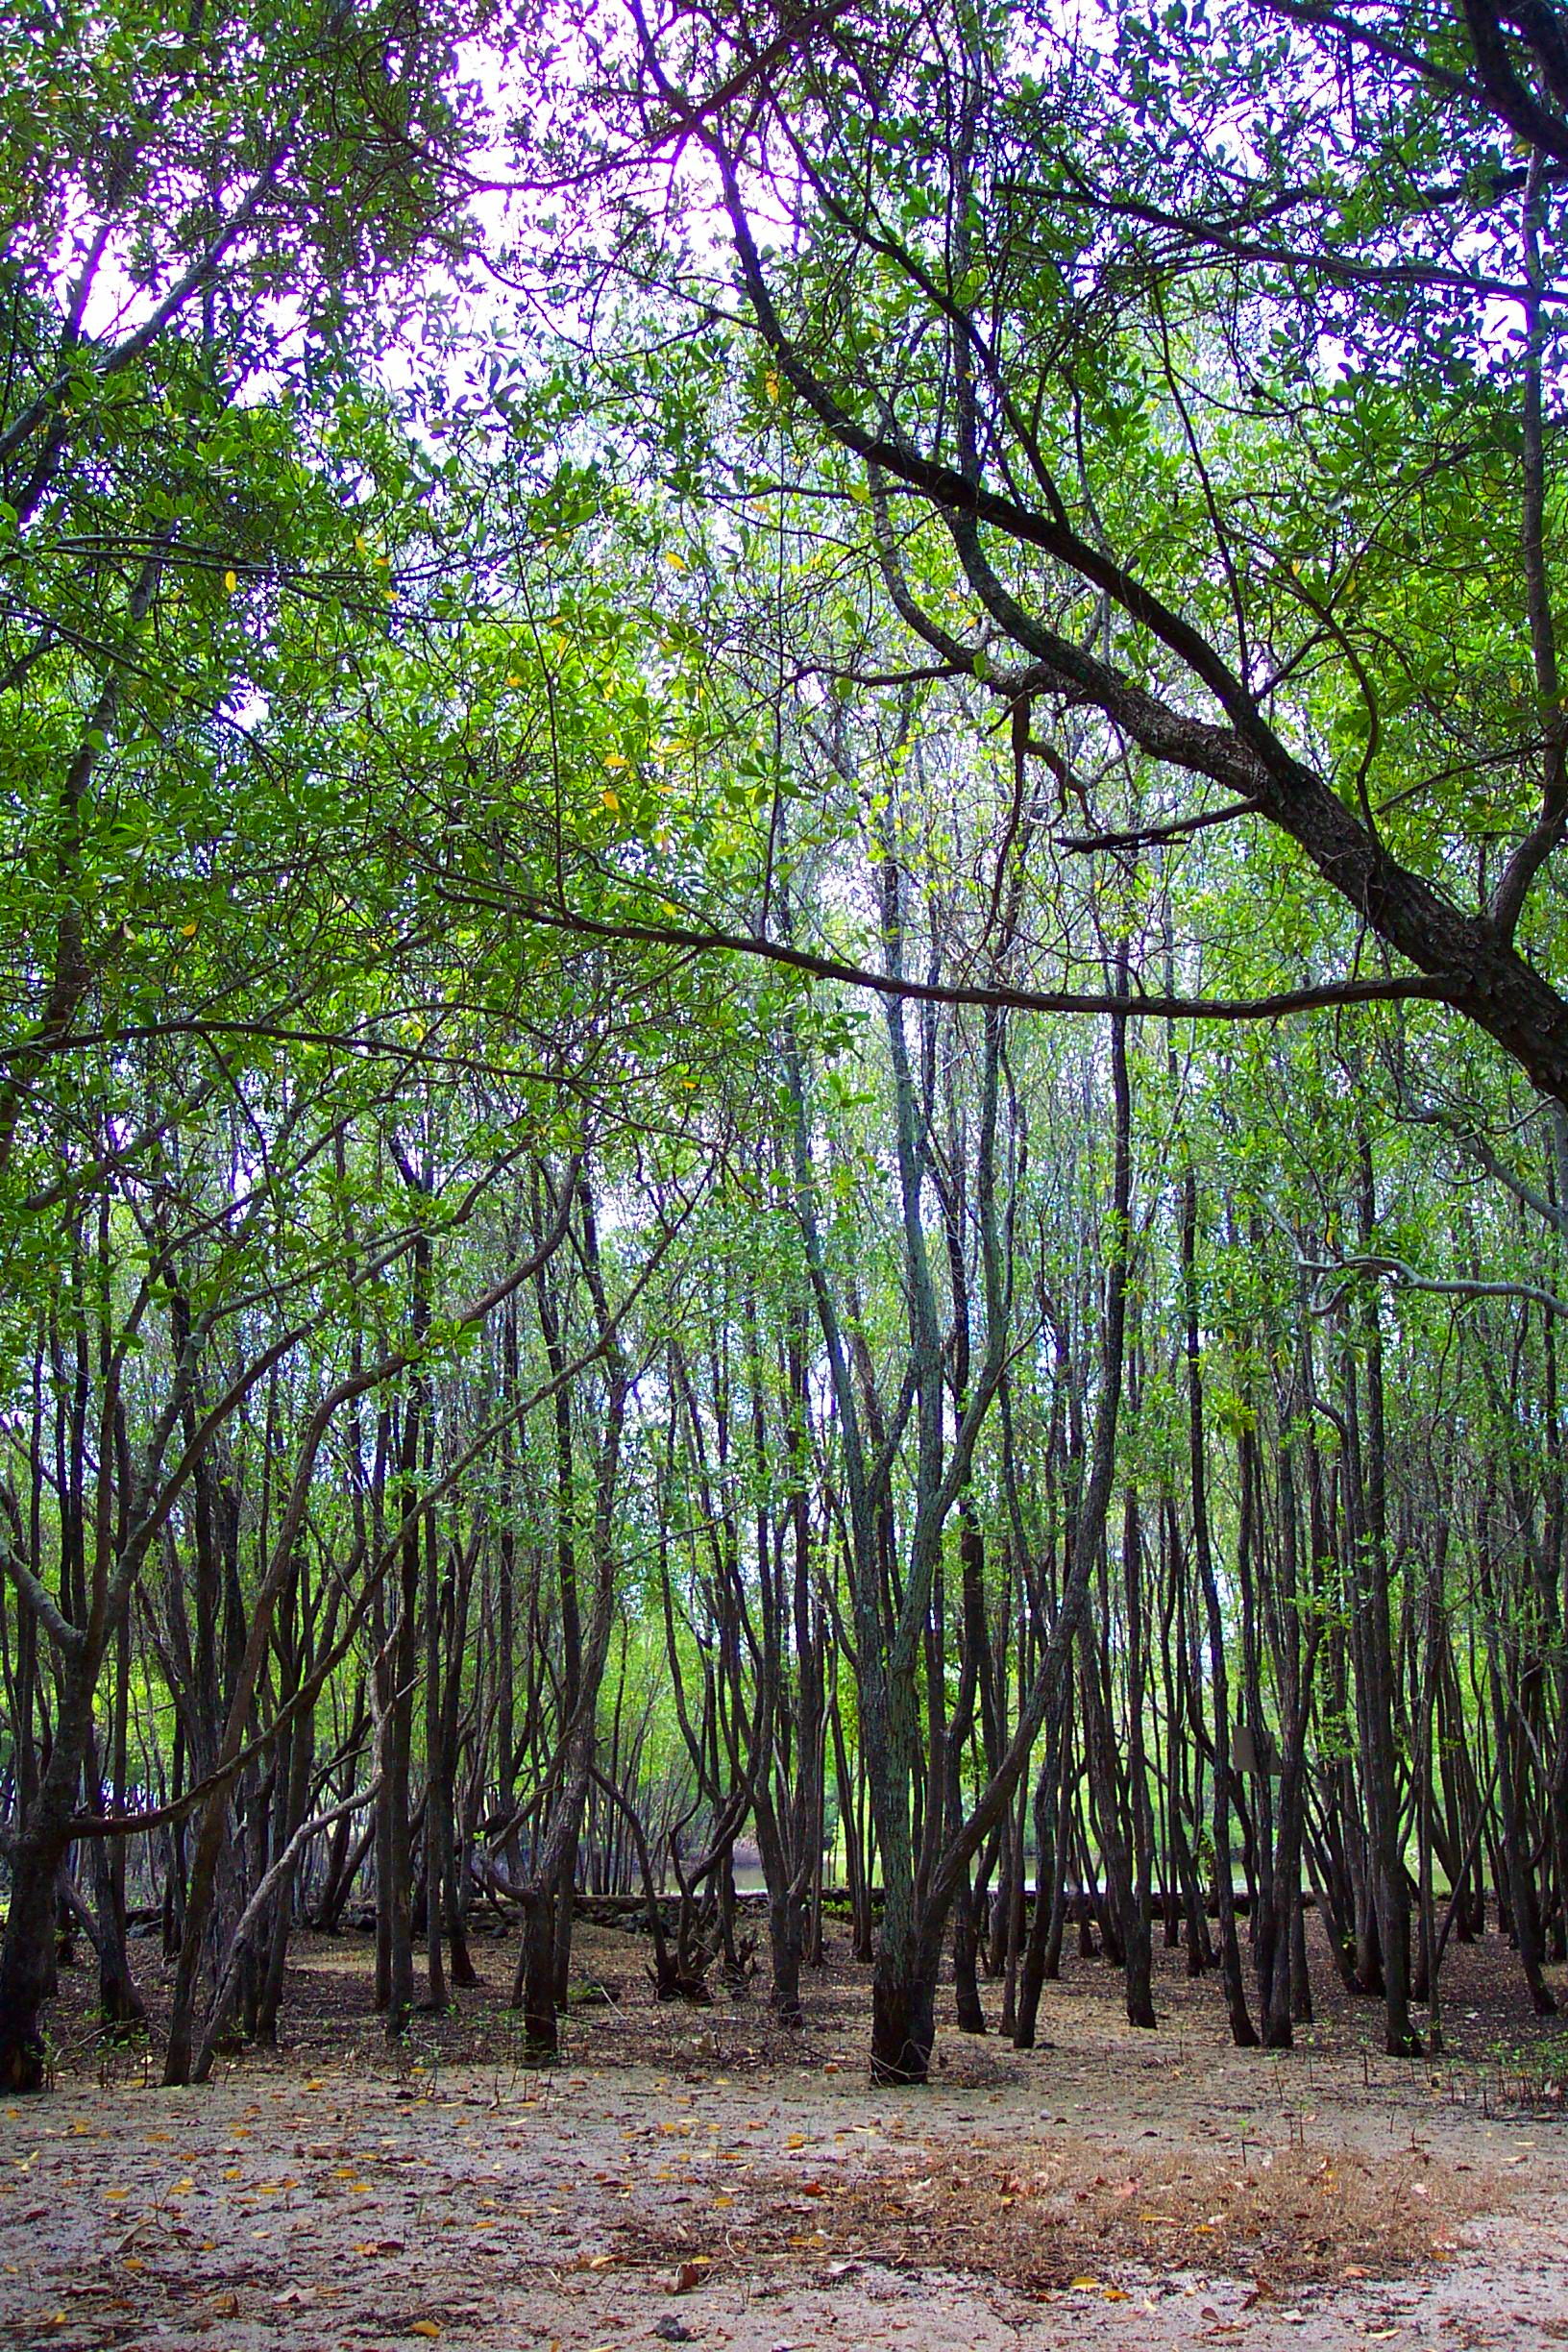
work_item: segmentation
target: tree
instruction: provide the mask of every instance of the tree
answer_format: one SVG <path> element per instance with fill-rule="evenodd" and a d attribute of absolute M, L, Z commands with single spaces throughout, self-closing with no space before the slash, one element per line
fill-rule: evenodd
<path fill-rule="evenodd" d="M 1377 946 L 1389 993 L 1430 997 L 1467 1016 L 1556 1101 L 1568 1086 L 1568 1020 L 1541 964 L 1556 943 L 1549 867 L 1565 823 L 1550 568 L 1554 497 L 1541 389 L 1555 331 L 1544 274 L 1561 127 L 1544 34 L 1517 29 L 1482 4 L 1414 47 L 1307 7 L 1234 11 L 1222 28 L 1117 11 L 1098 47 L 1041 10 L 832 8 L 780 29 L 772 13 L 677 9 L 654 27 L 638 5 L 589 51 L 602 81 L 541 108 L 528 168 L 557 185 L 613 181 L 676 296 L 710 312 L 733 306 L 702 245 L 715 212 L 726 232 L 745 329 L 735 364 L 759 370 L 844 496 L 859 495 L 887 597 L 936 671 L 979 681 L 1066 794 L 1083 789 L 1053 736 L 1068 712 L 1093 712 L 1100 743 L 1174 800 L 1087 817 L 1085 848 L 1265 821 L 1287 839 Z M 659 240 L 649 181 L 692 234 Z M 781 211 L 793 229 L 789 258 L 758 222 Z M 1457 576 L 1489 583 L 1483 608 L 1454 599 Z M 1499 301 L 1523 323 L 1516 341 L 1495 348 Z M 1445 749 L 1433 764 L 1415 738 L 1434 719 Z M 1530 143 L 1534 162 L 1510 166 L 1504 133 Z M 1458 644 L 1463 694 L 1439 707 Z"/>

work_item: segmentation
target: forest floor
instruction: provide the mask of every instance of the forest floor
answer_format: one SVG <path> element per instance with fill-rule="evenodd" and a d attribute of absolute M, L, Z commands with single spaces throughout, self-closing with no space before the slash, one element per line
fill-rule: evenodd
<path fill-rule="evenodd" d="M 1497 1939 L 1452 1952 L 1443 1977 L 1448 2055 L 1404 2063 L 1378 2054 L 1379 2008 L 1343 1996 L 1325 1962 L 1314 1971 L 1319 2021 L 1289 2053 L 1238 2053 L 1229 2045 L 1215 1979 L 1188 1983 L 1178 1954 L 1158 1953 L 1160 2032 L 1129 2029 L 1105 1964 L 1073 1957 L 1044 1997 L 1036 2052 L 942 2028 L 933 2086 L 900 2094 L 871 2092 L 864 2069 L 869 1988 L 834 1924 L 828 1968 L 808 1977 L 808 2027 L 791 2037 L 768 2021 L 760 1987 L 703 2010 L 653 2003 L 640 1937 L 582 1924 L 574 1968 L 600 1996 L 570 2009 L 562 2062 L 547 2072 L 525 2065 L 506 2011 L 511 1940 L 477 1939 L 480 1985 L 391 2051 L 372 2012 L 369 1937 L 299 1938 L 284 2013 L 285 2049 L 227 2060 L 205 2089 L 158 2088 L 158 2020 L 167 1983 L 153 1944 L 132 1947 L 155 2017 L 152 2047 L 99 2053 L 85 2025 L 94 1971 L 68 1970 L 55 2023 L 62 2045 L 54 2095 L 0 2107 L 0 2344 L 233 2352 L 381 2352 L 436 2340 L 458 2352 L 627 2352 L 670 2342 L 734 2352 L 881 2345 L 902 2352 L 1056 2352 L 1056 2347 L 1303 2346 L 1539 2347 L 1568 2340 L 1568 2030 L 1530 2020 L 1516 1963 Z"/>

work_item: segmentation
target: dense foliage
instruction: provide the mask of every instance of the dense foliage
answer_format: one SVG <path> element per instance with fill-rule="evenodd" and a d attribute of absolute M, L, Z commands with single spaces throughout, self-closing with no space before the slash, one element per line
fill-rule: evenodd
<path fill-rule="evenodd" d="M 883 2081 L 924 2079 L 946 1953 L 962 2027 L 983 2027 L 983 1974 L 1025 2045 L 1072 1917 L 1090 1913 L 1146 2026 L 1157 1928 L 1219 1975 L 1232 2033 L 1280 2046 L 1309 2012 L 1307 1899 L 1349 1987 L 1384 2000 L 1390 2051 L 1440 2046 L 1443 1952 L 1495 1910 L 1538 2012 L 1568 1951 L 1568 1469 L 1559 1360 L 1568 1225 L 1568 1005 L 1561 980 L 1568 739 L 1557 641 L 1561 306 L 1555 257 L 1568 156 L 1568 23 L 1550 6 L 1037 5 L 317 6 L 184 12 L 116 4 L 6 21 L 0 192 L 0 1533 L 5 1825 L 0 2080 L 40 2084 L 61 1922 L 91 1934 L 109 2031 L 140 2021 L 127 1919 L 154 1908 L 174 1972 L 167 2079 L 204 2076 L 225 2036 L 276 2034 L 290 1929 L 371 1902 L 388 2030 L 465 1978 L 474 1904 L 516 1914 L 516 2005 L 546 2051 L 568 1986 L 574 1888 L 646 1896 L 660 1993 L 692 1998 L 737 1948 L 735 1853 L 756 1848 L 776 2013 L 799 2020 L 827 1883 L 847 1883 Z"/>

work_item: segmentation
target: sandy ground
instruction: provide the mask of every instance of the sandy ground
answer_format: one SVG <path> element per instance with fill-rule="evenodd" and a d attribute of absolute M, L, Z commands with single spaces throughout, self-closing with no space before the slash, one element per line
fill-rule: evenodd
<path fill-rule="evenodd" d="M 204 2090 L 162 2092 L 153 2054 L 80 2063 L 46 2098 L 0 2107 L 0 2342 L 19 2346 L 193 2346 L 235 2352 L 349 2352 L 439 2340 L 456 2352 L 613 2352 L 664 2342 L 774 2352 L 877 2343 L 915 2351 L 1073 2346 L 1539 2346 L 1568 2340 L 1568 2139 L 1553 2071 L 1568 2037 L 1527 2020 L 1504 1951 L 1458 1955 L 1448 1988 L 1458 2051 L 1436 2067 L 1374 2055 L 1375 2014 L 1324 1985 L 1319 2024 L 1297 2051 L 1265 2056 L 1229 2048 L 1213 1981 L 1192 1988 L 1165 1962 L 1159 2035 L 1127 2029 L 1103 1965 L 1077 1961 L 1045 2000 L 1037 2053 L 943 2032 L 943 2071 L 926 2092 L 871 2093 L 861 2061 L 864 1974 L 842 1963 L 816 1984 L 811 2029 L 793 2040 L 768 2026 L 758 1997 L 703 2011 L 658 2009 L 645 1991 L 636 1940 L 595 1929 L 578 1946 L 583 1970 L 616 1990 L 612 2005 L 573 2011 L 565 2061 L 547 2073 L 522 2066 L 501 2009 L 506 1948 L 481 1948 L 482 1984 L 451 2019 L 421 2021 L 405 2052 L 387 2052 L 369 2010 L 364 1941 L 305 1944 L 290 1990 L 290 2047 L 233 2061 Z"/>

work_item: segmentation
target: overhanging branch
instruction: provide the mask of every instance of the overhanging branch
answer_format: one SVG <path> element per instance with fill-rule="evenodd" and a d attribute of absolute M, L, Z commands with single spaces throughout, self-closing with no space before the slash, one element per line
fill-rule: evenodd
<path fill-rule="evenodd" d="M 1255 998 L 1203 998 L 1164 993 L 1120 997 L 1104 992 L 1031 990 L 1000 984 L 933 982 L 905 978 L 765 938 L 680 924 L 658 925 L 630 919 L 596 918 L 556 903 L 520 899 L 511 902 L 511 912 L 526 921 L 587 938 L 678 949 L 689 953 L 740 955 L 879 994 L 934 1003 L 1063 1015 L 1105 1015 L 1161 1020 L 1262 1021 L 1325 1008 L 1414 1000 L 1446 1001 L 1443 985 L 1418 975 L 1313 984 Z M 500 895 L 484 892 L 486 899 L 501 904 Z"/>

